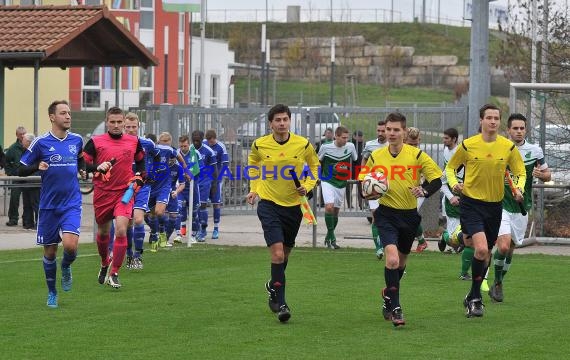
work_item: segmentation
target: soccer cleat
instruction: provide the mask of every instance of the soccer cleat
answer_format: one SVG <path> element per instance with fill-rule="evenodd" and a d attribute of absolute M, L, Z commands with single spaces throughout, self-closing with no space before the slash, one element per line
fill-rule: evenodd
<path fill-rule="evenodd" d="M 49 292 L 48 295 L 47 302 L 47 306 L 51 308 L 57 308 L 58 306 L 58 298 L 57 293 L 55 293 Z"/>
<path fill-rule="evenodd" d="M 121 283 L 119 281 L 118 275 L 119 274 L 115 273 L 109 276 L 106 283 L 113 288 L 118 289 L 121 287 Z"/>
<path fill-rule="evenodd" d="M 67 268 L 62 267 L 61 269 L 62 273 L 61 284 L 63 291 L 70 291 L 72 287 L 72 276 L 71 267 L 67 267 Z"/>
<path fill-rule="evenodd" d="M 283 323 L 288 321 L 290 319 L 291 315 L 290 309 L 289 308 L 287 304 L 282 304 L 279 309 L 278 316 L 279 321 Z"/>
<path fill-rule="evenodd" d="M 132 269 L 141 270 L 143 269 L 143 265 L 142 258 L 140 257 L 135 257 L 134 259 L 133 257 Z"/>
<path fill-rule="evenodd" d="M 167 246 L 167 241 L 166 234 L 163 232 L 162 232 L 158 234 L 158 246 L 162 248 L 163 248 Z"/>
<path fill-rule="evenodd" d="M 423 243 L 418 243 L 416 250 L 417 253 L 420 253 L 424 251 L 428 246 L 427 240 L 426 242 L 425 239 Z"/>
<path fill-rule="evenodd" d="M 466 317 L 470 318 L 473 317 L 481 317 L 483 316 L 483 312 L 484 306 L 482 302 L 482 299 L 478 298 L 474 299 L 470 299 L 466 296 L 463 302 L 464 306 L 466 310 Z"/>
<path fill-rule="evenodd" d="M 405 322 L 403 314 L 401 307 L 397 307 L 392 310 L 391 315 L 391 319 L 394 326 L 395 327 L 401 326 L 405 325 Z"/>
<path fill-rule="evenodd" d="M 503 293 L 502 284 L 494 283 L 492 287 L 489 289 L 488 293 L 491 299 L 497 302 L 503 302 Z"/>
<path fill-rule="evenodd" d="M 471 274 L 470 276 L 467 272 L 466 274 L 460 274 L 459 279 L 462 280 L 467 281 L 471 281 L 472 279 Z"/>
<path fill-rule="evenodd" d="M 109 267 L 108 265 L 106 266 L 101 266 L 98 276 L 98 280 L 99 284 L 104 284 L 106 281 Z"/>
<path fill-rule="evenodd" d="M 385 320 L 389 321 L 392 319 L 391 304 L 391 299 L 385 293 L 387 288 L 383 288 L 381 294 L 383 302 L 382 309 L 382 313 Z"/>
<path fill-rule="evenodd" d="M 176 236 L 173 240 L 174 243 L 182 243 L 182 239 L 181 235 L 176 235 Z"/>
<path fill-rule="evenodd" d="M 189 243 L 191 244 L 195 244 L 197 241 L 195 237 L 196 236 L 191 235 L 188 240 Z"/>
<path fill-rule="evenodd" d="M 127 256 L 126 261 L 126 269 L 130 269 L 128 270 L 134 269 L 133 264 L 133 257 L 131 256 Z"/>
<path fill-rule="evenodd" d="M 483 279 L 481 285 L 480 290 L 481 288 L 481 292 L 488 292 L 489 290 L 489 286 L 487 280 L 488 279 Z"/>
<path fill-rule="evenodd" d="M 440 252 L 444 252 L 447 246 L 447 244 L 449 240 L 449 233 L 446 231 L 444 231 L 441 236 L 440 240 L 438 242 L 438 248 Z"/>
<path fill-rule="evenodd" d="M 206 233 L 205 229 L 204 231 L 201 230 L 197 232 L 196 237 L 196 241 L 201 243 L 204 242 L 205 242 Z"/>
<path fill-rule="evenodd" d="M 215 240 L 219 238 L 219 230 L 216 228 L 215 227 L 212 233 L 212 239 Z"/>
<path fill-rule="evenodd" d="M 268 300 L 268 305 L 270 309 L 273 313 L 277 313 L 279 311 L 280 307 L 277 297 L 276 291 L 270 286 L 270 281 L 268 280 L 265 284 L 265 288 L 267 292 L 269 297 Z"/>
<path fill-rule="evenodd" d="M 150 243 L 150 251 L 154 253 L 156 253 L 157 252 L 159 247 L 158 245 L 158 241 L 154 241 Z"/>
<path fill-rule="evenodd" d="M 384 254 L 383 249 L 384 248 L 380 248 L 376 250 L 376 256 L 378 260 L 382 260 Z"/>
<path fill-rule="evenodd" d="M 337 245 L 336 241 L 331 241 L 330 244 L 331 247 L 336 250 L 336 249 L 340 249 L 341 247 L 338 245 Z"/>
<path fill-rule="evenodd" d="M 168 240 L 165 246 L 166 248 L 170 248 L 173 247 L 173 243 L 169 241 Z"/>

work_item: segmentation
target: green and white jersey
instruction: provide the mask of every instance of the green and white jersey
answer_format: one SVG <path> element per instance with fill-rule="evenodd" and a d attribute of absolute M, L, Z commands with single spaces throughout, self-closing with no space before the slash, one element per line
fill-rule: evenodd
<path fill-rule="evenodd" d="M 443 172 L 442 181 L 442 187 L 441 189 L 445 196 L 445 208 L 446 216 L 450 217 L 459 218 L 460 214 L 459 206 L 452 206 L 449 200 L 454 196 L 448 184 L 445 172 Z M 443 152 L 444 162 L 444 170 L 451 158 L 456 151 L 459 146 L 455 146 L 455 148 L 450 150 L 448 147 L 445 147 Z M 456 177 L 461 184 L 464 178 L 464 168 L 462 165 L 461 168 L 456 171 Z"/>
<path fill-rule="evenodd" d="M 533 179 L 532 174 L 533 169 L 537 166 L 541 169 L 546 169 L 548 166 L 545 161 L 543 151 L 538 145 L 529 143 L 526 140 L 523 144 L 517 147 L 520 153 L 524 163 L 526 172 L 526 180 L 524 188 L 524 202 L 523 200 L 524 208 L 528 211 L 532 206 L 532 183 Z M 518 204 L 514 199 L 507 180 L 505 178 L 505 195 L 502 202 L 503 209 L 511 213 L 520 213 L 520 209 Z M 513 180 L 516 184 L 517 179 L 513 178 Z"/>
<path fill-rule="evenodd" d="M 337 147 L 335 141 L 321 146 L 318 153 L 318 157 L 321 163 L 321 180 L 328 183 L 337 188 L 346 188 L 347 180 L 351 178 L 351 165 L 358 157 L 354 144 L 350 142 L 341 147 Z"/>
<path fill-rule="evenodd" d="M 380 143 L 377 138 L 366 142 L 362 152 L 362 157 L 363 159 L 367 159 L 373 151 L 381 147 L 387 146 L 389 142 L 385 141 L 384 143 Z"/>

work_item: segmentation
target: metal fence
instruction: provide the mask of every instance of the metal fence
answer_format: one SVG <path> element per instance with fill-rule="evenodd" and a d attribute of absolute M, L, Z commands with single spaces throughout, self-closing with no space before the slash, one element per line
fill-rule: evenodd
<path fill-rule="evenodd" d="M 268 133 L 266 115 L 268 108 L 202 108 L 187 106 L 170 105 L 166 104 L 141 108 L 133 108 L 129 110 L 136 112 L 144 125 L 145 133 L 157 134 L 167 130 L 175 140 L 181 135 L 191 135 L 192 131 L 214 129 L 220 141 L 226 145 L 230 158 L 230 167 L 234 178 L 224 177 L 223 184 L 224 210 L 225 214 L 251 214 L 254 210 L 244 201 L 249 189 L 249 185 L 242 172 L 247 160 L 253 140 Z M 465 107 L 431 107 L 408 106 L 397 108 L 291 107 L 292 117 L 292 131 L 308 138 L 315 144 L 320 140 L 326 127 L 347 126 L 351 133 L 359 129 L 364 135 L 364 141 L 375 139 L 377 122 L 384 119 L 391 111 L 399 111 L 407 117 L 408 125 L 420 128 L 422 132 L 422 141 L 421 148 L 427 153 L 441 166 L 443 165 L 443 147 L 441 140 L 443 130 L 450 127 L 458 127 L 461 133 L 467 114 Z M 367 204 L 363 204 L 359 199 L 356 186 L 350 186 L 350 192 L 342 212 L 342 216 L 363 216 L 368 213 Z M 438 211 L 431 211 L 426 221 L 437 228 Z M 317 212 L 322 213 L 323 209 L 317 206 Z"/>

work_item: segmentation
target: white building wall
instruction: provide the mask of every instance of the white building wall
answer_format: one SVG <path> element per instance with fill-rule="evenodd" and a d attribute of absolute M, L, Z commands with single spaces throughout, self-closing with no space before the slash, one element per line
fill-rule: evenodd
<path fill-rule="evenodd" d="M 235 70 L 227 68 L 230 64 L 235 62 L 235 56 L 234 52 L 229 50 L 228 43 L 224 41 L 209 39 L 205 39 L 205 52 L 204 56 L 205 60 L 204 73 L 205 82 L 204 93 L 205 91 L 204 104 L 205 107 L 234 107 L 234 96 L 233 87 L 230 83 Z M 200 37 L 192 37 L 191 52 L 191 103 L 195 105 L 200 105 L 200 90 L 197 85 L 197 79 L 200 79 L 201 51 L 201 41 Z"/>

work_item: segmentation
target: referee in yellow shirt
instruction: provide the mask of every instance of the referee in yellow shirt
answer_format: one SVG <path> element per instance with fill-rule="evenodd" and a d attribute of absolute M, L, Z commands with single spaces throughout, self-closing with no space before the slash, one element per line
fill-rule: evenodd
<path fill-rule="evenodd" d="M 454 193 L 461 194 L 460 207 L 460 221 L 466 245 L 474 248 L 475 252 L 472 264 L 472 286 L 464 301 L 467 317 L 482 317 L 484 308 L 480 289 L 489 259 L 489 252 L 493 247 L 497 239 L 502 215 L 502 203 L 505 185 L 505 172 L 508 166 L 516 181 L 515 199 L 519 202 L 523 200 L 523 192 L 526 176 L 524 164 L 520 154 L 513 142 L 498 134 L 500 123 L 500 109 L 494 105 L 486 104 L 480 110 L 480 133 L 464 140 L 459 146 L 447 165 L 445 171 L 448 182 Z M 465 169 L 464 182 L 459 184 L 454 171 L 463 165 Z"/>
<path fill-rule="evenodd" d="M 302 212 L 300 206 L 300 197 L 306 195 L 316 184 L 318 174 L 319 160 L 313 147 L 307 139 L 290 132 L 291 120 L 291 113 L 288 107 L 282 104 L 277 104 L 270 109 L 267 116 L 272 133 L 256 139 L 252 145 L 251 152 L 248 158 L 248 174 L 250 181 L 250 191 L 247 197 L 248 204 L 253 205 L 258 197 L 260 198 L 257 209 L 257 213 L 263 229 L 265 240 L 271 255 L 271 279 L 264 285 L 269 295 L 269 308 L 276 313 L 281 322 L 289 321 L 291 314 L 285 299 L 285 271 L 290 253 L 295 244 L 295 240 L 302 220 Z M 290 170 L 294 170 L 303 183 L 297 188 L 290 174 Z"/>
<path fill-rule="evenodd" d="M 400 326 L 405 324 L 399 298 L 400 280 L 404 273 L 408 256 L 410 252 L 421 218 L 417 210 L 417 198 L 430 196 L 438 191 L 441 186 L 442 171 L 432 159 L 424 152 L 416 147 L 404 144 L 404 140 L 406 136 L 406 119 L 404 115 L 396 112 L 389 114 L 386 119 L 386 135 L 389 145 L 373 151 L 366 162 L 366 166 L 358 177 L 361 181 L 368 172 L 382 171 L 388 179 L 389 189 L 379 200 L 379 206 L 374 213 L 374 221 L 384 248 L 385 256 L 385 266 L 384 273 L 386 287 L 382 289 L 383 305 L 383 315 L 386 320 L 391 320 L 394 326 Z M 419 183 L 422 174 L 426 180 L 423 184 Z"/>

